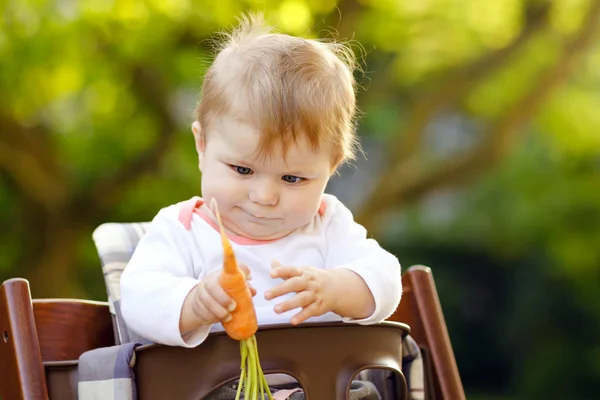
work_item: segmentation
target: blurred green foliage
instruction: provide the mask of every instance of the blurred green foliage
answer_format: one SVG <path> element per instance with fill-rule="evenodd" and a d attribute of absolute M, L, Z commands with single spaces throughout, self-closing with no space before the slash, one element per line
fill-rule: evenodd
<path fill-rule="evenodd" d="M 143 0 L 6 0 L 0 6 L 0 280 L 19 275 L 30 280 L 34 296 L 105 298 L 102 276 L 90 233 L 102 222 L 150 220 L 159 208 L 200 193 L 197 161 L 189 128 L 202 76 L 211 59 L 214 33 L 230 27 L 244 10 L 262 11 L 281 31 L 306 36 L 348 39 L 361 60 L 359 103 L 363 113 L 358 129 L 366 141 L 385 149 L 372 180 L 378 190 L 364 198 L 356 214 L 406 266 L 420 262 L 433 268 L 461 373 L 470 398 L 594 398 L 600 391 L 600 267 L 600 134 L 600 47 L 596 33 L 598 0 L 431 0 L 409 1 L 377 0 Z"/>

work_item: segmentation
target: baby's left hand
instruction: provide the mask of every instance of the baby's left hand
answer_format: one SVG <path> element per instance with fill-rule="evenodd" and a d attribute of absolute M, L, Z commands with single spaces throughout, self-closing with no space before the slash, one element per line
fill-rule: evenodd
<path fill-rule="evenodd" d="M 307 319 L 314 316 L 319 316 L 333 310 L 335 302 L 335 297 L 333 280 L 333 276 L 330 271 L 311 267 L 302 267 L 284 266 L 273 260 L 271 274 L 271 278 L 280 278 L 285 281 L 265 292 L 265 298 L 268 300 L 293 292 L 297 294 L 293 297 L 275 306 L 275 312 L 279 314 L 297 308 L 303 308 L 291 319 L 291 323 L 295 325 L 301 323 Z"/>

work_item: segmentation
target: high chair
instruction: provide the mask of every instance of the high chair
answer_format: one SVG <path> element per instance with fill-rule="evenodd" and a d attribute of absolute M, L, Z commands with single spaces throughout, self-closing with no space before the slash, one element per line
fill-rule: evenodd
<path fill-rule="evenodd" d="M 373 326 L 362 326 L 338 323 L 306 324 L 297 327 L 273 326 L 262 328 L 257 332 L 261 362 L 265 373 L 284 372 L 298 379 L 308 399 L 342 399 L 346 397 L 349 383 L 356 373 L 365 368 L 385 368 L 397 372 L 398 399 L 407 398 L 406 381 L 402 372 L 402 343 L 408 332 L 416 340 L 424 355 L 425 371 L 425 399 L 461 399 L 465 397 L 431 273 L 427 267 L 415 266 L 403 274 L 404 295 L 400 306 L 389 322 Z M 77 399 L 77 361 L 80 355 L 89 350 L 139 340 L 120 319 L 118 280 L 148 223 L 130 224 L 103 224 L 93 233 L 104 271 L 109 301 L 103 302 L 69 299 L 31 299 L 28 281 L 18 278 L 5 281 L 0 289 L 0 399 Z M 143 400 L 171 398 L 200 398 L 216 387 L 234 379 L 239 375 L 239 345 L 222 333 L 214 333 L 196 349 L 173 348 L 159 345 L 148 345 L 137 348 L 135 371 L 139 398 Z"/>
<path fill-rule="evenodd" d="M 0 288 L 0 326 L 3 336 L 0 352 L 0 395 L 2 399 L 77 399 L 77 361 L 80 355 L 87 350 L 114 345 L 112 322 L 107 304 L 80 300 L 30 300 L 28 281 L 18 278 L 5 281 Z M 257 331 L 261 362 L 265 373 L 281 372 L 290 374 L 298 379 L 308 399 L 344 399 L 353 376 L 363 368 L 384 368 L 396 371 L 399 377 L 399 399 L 406 399 L 406 384 L 401 374 L 402 340 L 409 330 L 406 325 L 391 322 L 369 327 L 339 323 L 307 324 L 298 327 L 284 326 L 271 326 Z M 239 376 L 239 344 L 222 333 L 211 334 L 201 346 L 191 349 L 158 345 L 149 345 L 138 348 L 135 370 L 139 398 L 144 400 L 163 399 L 201 399 L 217 387 Z"/>
<path fill-rule="evenodd" d="M 399 308 L 388 320 L 409 324 L 411 331 L 411 335 L 417 342 L 423 356 L 425 370 L 425 399 L 458 400 L 465 399 L 464 391 L 431 270 L 427 266 L 415 265 L 403 273 L 403 295 Z M 94 231 L 93 238 L 102 264 L 111 312 L 117 329 L 115 339 L 116 343 L 142 340 L 132 331 L 128 329 L 120 314 L 120 294 L 119 285 L 120 277 L 139 241 L 149 226 L 148 222 L 140 223 L 106 223 L 101 225 Z"/>

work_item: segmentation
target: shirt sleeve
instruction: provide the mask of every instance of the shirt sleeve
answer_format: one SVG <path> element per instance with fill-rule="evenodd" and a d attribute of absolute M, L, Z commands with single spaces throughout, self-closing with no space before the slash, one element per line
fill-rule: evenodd
<path fill-rule="evenodd" d="M 192 236 L 178 220 L 178 207 L 172 206 L 160 211 L 153 220 L 149 229 L 140 241 L 120 280 L 121 300 L 121 311 L 128 327 L 140 335 L 154 342 L 172 346 L 195 347 L 205 340 L 210 330 L 210 325 L 200 327 L 197 331 L 187 332 L 182 336 L 179 330 L 180 315 L 186 295 L 200 282 L 195 277 L 192 255 Z"/>
<path fill-rule="evenodd" d="M 352 322 L 366 325 L 380 322 L 391 316 L 398 306 L 401 299 L 402 291 L 401 271 L 398 259 L 392 254 L 380 247 L 376 240 L 367 237 L 366 229 L 361 225 L 355 222 L 351 211 L 333 196 L 329 196 L 326 215 L 326 231 L 327 249 L 326 264 L 327 268 L 346 268 L 360 275 L 369 288 L 374 298 L 376 307 L 374 312 L 370 317 L 358 320 L 344 317 L 344 322 Z"/>

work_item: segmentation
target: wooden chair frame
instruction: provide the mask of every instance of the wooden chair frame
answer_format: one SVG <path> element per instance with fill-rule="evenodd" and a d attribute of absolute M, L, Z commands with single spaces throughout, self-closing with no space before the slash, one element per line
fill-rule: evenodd
<path fill-rule="evenodd" d="M 447 328 L 431 269 L 421 265 L 417 265 L 408 269 L 403 275 L 403 296 L 397 311 L 388 319 L 392 321 L 404 322 L 411 327 L 411 336 L 416 340 L 420 347 L 423 355 L 426 371 L 426 393 L 427 399 L 454 400 L 462 400 L 466 399 L 462 383 Z"/>
<path fill-rule="evenodd" d="M 4 282 L 0 288 L 0 399 L 51 399 L 76 398 L 76 387 L 73 383 L 78 358 L 84 352 L 92 349 L 114 345 L 113 323 L 107 303 L 72 299 L 31 299 L 28 281 L 16 278 Z M 463 400 L 465 396 L 430 268 L 415 265 L 403 274 L 404 295 L 399 308 L 389 320 L 406 323 L 410 326 L 411 334 L 422 350 L 426 369 L 426 399 Z M 65 388 L 70 388 L 71 393 L 65 393 Z"/>

